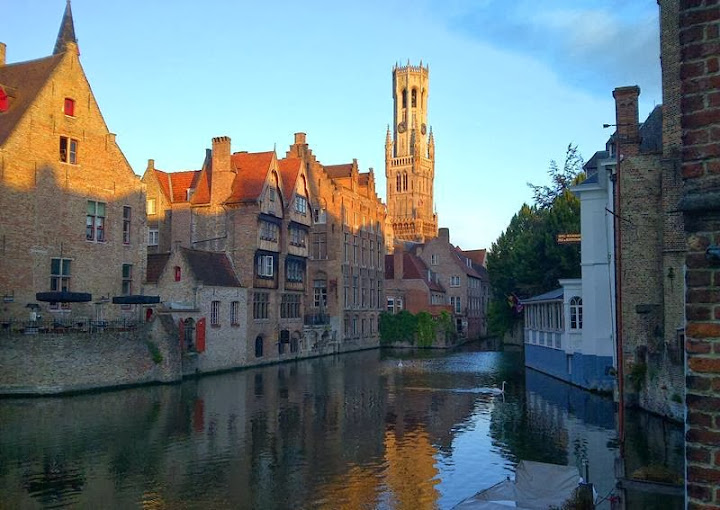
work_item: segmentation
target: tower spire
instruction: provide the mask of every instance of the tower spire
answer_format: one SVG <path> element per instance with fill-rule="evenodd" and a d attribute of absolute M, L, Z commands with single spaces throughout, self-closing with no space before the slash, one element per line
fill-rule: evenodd
<path fill-rule="evenodd" d="M 66 49 L 67 43 L 72 43 L 77 44 L 75 33 L 70 1 L 71 0 L 67 0 L 66 6 L 54 48 L 53 55 L 63 53 Z"/>

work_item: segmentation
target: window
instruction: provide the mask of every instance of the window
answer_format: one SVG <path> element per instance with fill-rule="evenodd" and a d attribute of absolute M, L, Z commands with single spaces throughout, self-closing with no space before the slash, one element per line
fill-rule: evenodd
<path fill-rule="evenodd" d="M 177 282 L 181 281 L 181 267 L 179 266 L 175 266 L 174 269 L 174 280 Z"/>
<path fill-rule="evenodd" d="M 345 262 L 349 262 L 349 233 L 344 233 L 344 260 Z"/>
<path fill-rule="evenodd" d="M 396 191 L 401 191 L 401 175 L 399 172 L 396 176 Z"/>
<path fill-rule="evenodd" d="M 354 234 L 353 239 L 353 263 L 356 264 L 358 263 L 358 236 Z"/>
<path fill-rule="evenodd" d="M 195 191 L 195 188 L 188 188 L 186 191 L 186 201 L 190 201 Z"/>
<path fill-rule="evenodd" d="M 122 264 L 122 295 L 132 295 L 132 264 Z"/>
<path fill-rule="evenodd" d="M 240 324 L 240 303 L 237 301 L 232 301 L 231 304 L 231 325 L 236 326 Z"/>
<path fill-rule="evenodd" d="M 582 298 L 575 296 L 570 299 L 570 329 L 582 329 L 583 316 L 582 305 Z"/>
<path fill-rule="evenodd" d="M 268 191 L 267 192 L 269 201 L 274 202 L 275 200 L 276 191 L 274 187 L 268 187 Z"/>
<path fill-rule="evenodd" d="M 453 287 L 459 287 L 460 285 L 460 276 L 451 276 L 450 286 Z"/>
<path fill-rule="evenodd" d="M 353 285 L 353 306 L 357 306 L 359 303 L 359 293 L 358 284 L 359 278 L 357 275 L 353 275 L 352 279 Z"/>
<path fill-rule="evenodd" d="M 390 313 L 394 313 L 394 297 L 389 297 L 388 295 L 387 300 L 387 311 Z"/>
<path fill-rule="evenodd" d="M 106 205 L 105 203 L 88 200 L 87 205 L 86 228 L 86 238 L 88 241 L 105 242 L 105 227 Z"/>
<path fill-rule="evenodd" d="M 467 267 L 472 267 L 472 263 L 471 259 L 467 258 L 469 259 L 465 259 Z"/>
<path fill-rule="evenodd" d="M 272 255 L 261 255 L 257 257 L 257 276 L 265 278 L 272 278 L 274 275 L 274 260 Z"/>
<path fill-rule="evenodd" d="M 211 305 L 210 316 L 211 325 L 216 327 L 220 326 L 220 301 L 213 300 L 215 301 L 211 301 Z"/>
<path fill-rule="evenodd" d="M 127 206 L 123 206 L 123 244 L 130 244 L 131 220 L 131 207 Z"/>
<path fill-rule="evenodd" d="M 70 290 L 71 264 L 71 260 L 62 258 L 51 258 L 50 291 L 63 292 Z M 58 310 L 62 309 L 69 310 L 71 306 L 67 303 L 50 303 L 50 310 Z"/>
<path fill-rule="evenodd" d="M 451 306 L 453 306 L 454 311 L 457 315 L 461 313 L 461 298 L 459 297 L 451 296 L 450 298 L 450 302 Z"/>
<path fill-rule="evenodd" d="M 159 230 L 157 229 L 149 229 L 148 234 L 148 245 L 151 246 L 158 246 L 159 242 Z"/>
<path fill-rule="evenodd" d="M 281 318 L 300 318 L 300 294 L 283 294 L 282 297 L 280 312 Z"/>
<path fill-rule="evenodd" d="M 69 98 L 65 98 L 64 103 L 64 115 L 73 117 L 75 116 L 74 111 L 75 106 L 75 102 L 73 99 Z"/>
<path fill-rule="evenodd" d="M 156 205 L 156 199 L 154 198 L 148 198 L 146 204 L 146 211 L 148 215 L 153 215 L 157 214 Z"/>
<path fill-rule="evenodd" d="M 305 197 L 301 196 L 296 196 L 295 201 L 295 211 L 299 213 L 299 214 L 306 215 L 307 211 L 307 200 Z"/>
<path fill-rule="evenodd" d="M 0 87 L 0 113 L 5 112 L 8 110 L 9 106 L 8 96 L 2 87 Z"/>
<path fill-rule="evenodd" d="M 327 211 L 323 208 L 316 208 L 314 212 L 314 223 L 319 224 L 325 224 L 327 220 Z"/>
<path fill-rule="evenodd" d="M 302 260 L 288 258 L 286 261 L 286 279 L 291 282 L 304 282 L 304 272 L 305 268 Z"/>
<path fill-rule="evenodd" d="M 268 319 L 269 293 L 265 292 L 255 292 L 253 295 L 253 319 Z"/>
<path fill-rule="evenodd" d="M 438 265 L 439 261 L 439 258 L 437 254 L 432 254 L 431 257 L 431 265 Z"/>
<path fill-rule="evenodd" d="M 78 148 L 79 142 L 75 139 L 73 139 L 68 137 L 62 136 L 60 138 L 59 150 L 60 160 L 62 162 L 73 164 L 77 164 L 77 158 Z"/>
<path fill-rule="evenodd" d="M 417 105 L 417 89 L 412 89 L 411 94 L 411 105 L 414 109 Z"/>
<path fill-rule="evenodd" d="M 327 259 L 327 233 L 323 232 L 319 233 L 314 233 L 313 236 L 312 252 L 311 255 L 313 259 L 318 260 L 323 260 Z"/>
<path fill-rule="evenodd" d="M 306 246 L 306 232 L 302 229 L 298 228 L 290 227 L 290 244 L 295 246 L 304 247 Z"/>
<path fill-rule="evenodd" d="M 327 287 L 326 280 L 322 279 L 318 279 L 313 281 L 313 291 L 314 299 L 313 304 L 315 308 L 325 308 L 327 305 Z"/>
<path fill-rule="evenodd" d="M 255 340 L 255 357 L 260 358 L 258 357 L 263 357 L 263 340 L 262 336 L 257 336 Z"/>
<path fill-rule="evenodd" d="M 270 241 L 277 242 L 278 238 L 279 231 L 279 227 L 274 223 L 267 221 L 262 221 L 260 225 L 260 239 Z"/>

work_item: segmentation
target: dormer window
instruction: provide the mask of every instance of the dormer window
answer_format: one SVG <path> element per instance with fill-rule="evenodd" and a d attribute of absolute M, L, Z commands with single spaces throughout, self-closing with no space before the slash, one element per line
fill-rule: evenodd
<path fill-rule="evenodd" d="M 8 110 L 9 106 L 9 102 L 8 97 L 3 88 L 1 86 L 0 89 L 0 113 L 5 112 Z"/>
<path fill-rule="evenodd" d="M 75 102 L 74 99 L 69 98 L 65 98 L 64 103 L 64 114 L 67 116 L 74 117 L 75 115 L 74 110 L 75 106 Z"/>
<path fill-rule="evenodd" d="M 194 188 L 188 188 L 186 191 L 186 201 L 190 201 L 193 194 L 194 194 L 195 190 Z"/>

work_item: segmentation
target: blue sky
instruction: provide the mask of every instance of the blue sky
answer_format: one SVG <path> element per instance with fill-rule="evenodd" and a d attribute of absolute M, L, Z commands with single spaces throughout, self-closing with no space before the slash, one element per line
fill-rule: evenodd
<path fill-rule="evenodd" d="M 73 0 L 72 6 L 83 65 L 107 123 L 137 174 L 143 174 L 148 158 L 155 159 L 157 167 L 167 171 L 198 169 L 213 136 L 230 135 L 233 150 L 264 151 L 275 147 L 281 157 L 297 131 L 303 131 L 319 160 L 328 165 L 358 160 L 362 169 L 374 168 L 380 196 L 385 199 L 384 152 L 385 131 L 392 118 L 392 66 L 397 62 L 430 64 L 429 121 L 436 137 L 436 206 L 441 226 L 450 228 L 452 241 L 465 249 L 489 248 L 522 204 L 532 198 L 526 182 L 545 183 L 550 159 L 561 163 L 568 143 L 577 144 L 585 160 L 602 147 L 610 133 L 601 126 L 614 120 L 613 87 L 638 84 L 641 89 L 641 121 L 661 99 L 657 3 L 650 0 L 516 0 L 367 0 L 362 2 L 205 0 L 99 2 L 95 0 Z M 7 43 L 7 63 L 50 55 L 65 5 L 64 0 L 27 0 L 5 4 L 0 22 L 0 41 Z"/>

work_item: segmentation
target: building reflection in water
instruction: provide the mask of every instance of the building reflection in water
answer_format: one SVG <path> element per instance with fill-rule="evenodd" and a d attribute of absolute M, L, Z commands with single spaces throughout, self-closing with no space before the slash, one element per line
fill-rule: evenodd
<path fill-rule="evenodd" d="M 591 478 L 602 492 L 613 487 L 614 432 L 613 402 L 528 370 L 527 376 L 513 355 L 481 352 L 432 353 L 405 360 L 404 369 L 377 351 L 361 353 L 258 368 L 187 381 L 180 385 L 139 388 L 62 398 L 0 400 L 0 494 L 6 507 L 91 507 L 110 502 L 116 507 L 171 508 L 448 508 L 482 488 L 503 479 L 520 459 L 572 464 L 589 459 Z M 504 399 L 483 394 L 478 388 L 498 385 L 503 379 L 510 382 Z M 650 438 L 651 451 L 662 444 L 663 439 Z M 670 447 L 665 458 L 672 463 L 676 452 Z M 665 440 L 674 441 L 673 431 L 666 430 Z"/>

